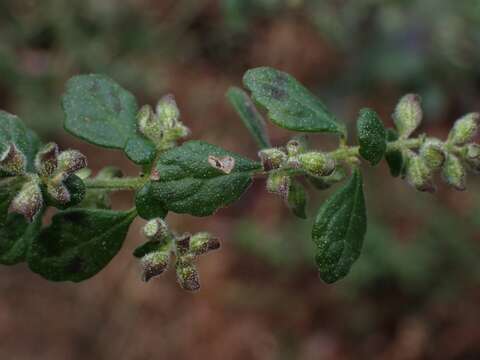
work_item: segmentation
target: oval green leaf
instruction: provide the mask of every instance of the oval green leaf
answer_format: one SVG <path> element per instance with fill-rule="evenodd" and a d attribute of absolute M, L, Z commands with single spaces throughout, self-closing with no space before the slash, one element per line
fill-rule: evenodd
<path fill-rule="evenodd" d="M 357 121 L 357 130 L 359 143 L 360 147 L 359 152 L 362 157 L 371 163 L 372 167 L 376 165 L 382 160 L 386 150 L 386 132 L 384 126 L 377 113 L 370 109 L 366 108 L 361 110 Z"/>
<path fill-rule="evenodd" d="M 71 134 L 93 144 L 104 147 L 124 150 L 129 158 L 137 164 L 147 164 L 152 161 L 155 153 L 155 146 L 148 140 L 142 137 L 137 131 L 136 116 L 139 108 L 133 95 L 107 76 L 96 74 L 74 76 L 68 81 L 65 94 L 62 99 L 62 105 L 65 115 L 64 127 Z"/>
<path fill-rule="evenodd" d="M 135 212 L 127 212 L 93 209 L 71 209 L 57 214 L 53 217 L 51 225 L 40 232 L 39 236 L 34 239 L 27 257 L 29 266 L 32 271 L 51 281 L 67 281 L 78 282 L 90 278 L 104 268 L 119 251 L 127 234 L 129 227 L 135 216 Z"/>
<path fill-rule="evenodd" d="M 246 92 L 236 87 L 231 87 L 227 93 L 227 98 L 234 108 L 251 134 L 260 149 L 263 149 L 272 147 L 269 140 L 264 119 L 255 106 Z"/>
<path fill-rule="evenodd" d="M 246 190 L 252 182 L 252 173 L 261 169 L 261 164 L 215 146 L 201 141 L 189 141 L 162 154 L 155 165 L 155 170 L 159 175 L 159 181 L 151 181 L 151 195 L 148 201 L 159 202 L 164 209 L 178 213 L 185 213 L 197 216 L 208 216 L 212 214 L 219 208 L 227 206 L 238 199 Z M 233 167 L 222 170 L 212 165 L 212 159 L 224 160 L 229 158 L 231 166 L 233 158 Z"/>
<path fill-rule="evenodd" d="M 244 84 L 252 93 L 253 100 L 261 105 L 268 110 L 268 114 L 272 122 L 280 127 L 295 131 L 304 132 L 324 132 L 335 133 L 345 135 L 345 126 L 337 122 L 336 118 L 330 113 L 324 104 L 294 78 L 290 75 L 284 72 L 268 67 L 261 67 L 249 70 L 245 74 L 243 80 Z"/>
<path fill-rule="evenodd" d="M 348 183 L 331 196 L 320 208 L 312 230 L 312 238 L 316 247 L 316 261 L 321 279 L 328 283 L 332 283 L 342 278 L 347 275 L 351 267 L 358 258 L 360 254 L 366 230 L 366 214 L 362 176 L 357 168 Z"/>

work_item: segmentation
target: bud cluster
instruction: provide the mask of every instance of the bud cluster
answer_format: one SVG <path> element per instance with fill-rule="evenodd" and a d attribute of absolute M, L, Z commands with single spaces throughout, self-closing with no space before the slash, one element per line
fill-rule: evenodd
<path fill-rule="evenodd" d="M 64 205 L 68 204 L 72 199 L 71 191 L 66 184 L 72 174 L 86 167 L 87 163 L 86 156 L 75 150 L 69 150 L 60 152 L 57 144 L 53 143 L 48 143 L 40 149 L 36 155 L 34 163 L 36 174 L 27 173 L 27 163 L 26 156 L 19 150 L 15 144 L 9 144 L 4 152 L 0 156 L 0 170 L 11 176 L 16 176 L 23 177 L 25 181 L 20 191 L 14 198 L 10 207 L 11 211 L 24 215 L 27 220 L 31 222 L 43 207 L 45 202 L 42 189 L 45 189 L 46 195 L 54 204 Z"/>
<path fill-rule="evenodd" d="M 148 221 L 143 229 L 143 234 L 149 240 L 143 247 L 149 248 L 141 258 L 141 263 L 143 271 L 142 280 L 147 281 L 156 276 L 160 275 L 167 269 L 170 261 L 172 251 L 176 257 L 175 267 L 177 280 L 182 288 L 189 291 L 197 291 L 200 287 L 199 275 L 195 263 L 199 256 L 207 253 L 220 247 L 218 239 L 205 232 L 201 232 L 194 235 L 187 233 L 177 236 L 172 233 L 164 220 L 159 218 Z"/>
<path fill-rule="evenodd" d="M 157 104 L 155 112 L 150 105 L 144 105 L 137 114 L 137 122 L 139 131 L 146 137 L 154 142 L 159 150 L 164 150 L 174 146 L 177 140 L 188 136 L 190 132 L 188 128 L 180 121 L 180 112 L 175 100 L 174 96 L 169 94 L 161 98 Z"/>
<path fill-rule="evenodd" d="M 467 167 L 474 172 L 480 170 L 480 146 L 472 142 L 478 130 L 480 115 L 476 113 L 470 113 L 457 120 L 449 134 L 447 140 L 443 142 L 435 138 L 422 138 L 422 143 L 417 153 L 409 149 L 402 149 L 405 162 L 404 175 L 409 184 L 421 191 L 434 192 L 436 188 L 433 181 L 435 171 L 441 171 L 442 178 L 447 184 L 456 189 L 462 191 L 466 188 Z M 399 102 L 394 113 L 393 118 L 401 139 L 407 139 L 420 125 L 422 118 L 422 110 L 419 96 L 411 94 L 403 97 Z"/>

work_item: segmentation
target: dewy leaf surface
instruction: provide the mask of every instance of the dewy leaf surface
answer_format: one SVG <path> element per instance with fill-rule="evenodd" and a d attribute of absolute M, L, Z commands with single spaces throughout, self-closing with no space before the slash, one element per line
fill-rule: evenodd
<path fill-rule="evenodd" d="M 328 283 L 332 283 L 342 278 L 348 274 L 352 265 L 358 258 L 360 254 L 366 230 L 366 213 L 362 178 L 358 168 L 354 172 L 349 182 L 330 197 L 320 208 L 312 230 L 312 238 L 316 247 L 316 261 L 321 278 Z"/>
<path fill-rule="evenodd" d="M 179 213 L 186 213 L 196 216 L 207 216 L 212 214 L 219 208 L 227 206 L 236 200 L 242 195 L 252 182 L 252 173 L 262 168 L 260 164 L 218 147 L 201 141 L 189 141 L 178 147 L 163 153 L 159 158 L 155 168 L 159 175 L 159 180 L 151 182 L 151 201 L 158 201 L 164 209 Z M 234 159 L 234 165 L 230 172 L 226 173 L 220 169 L 215 168 L 210 162 L 211 157 L 220 158 L 230 157 Z"/>
<path fill-rule="evenodd" d="M 40 234 L 33 242 L 28 255 L 28 263 L 31 270 L 52 281 L 69 281 L 78 282 L 90 278 L 104 268 L 119 251 L 127 234 L 129 227 L 135 216 L 135 212 L 128 212 L 94 209 L 73 209 L 58 213 L 53 218 L 50 226 L 42 230 Z"/>
<path fill-rule="evenodd" d="M 338 123 L 334 116 L 330 113 L 324 104 L 307 89 L 289 74 L 269 67 L 261 67 L 247 71 L 243 79 L 244 84 L 252 93 L 252 99 L 268 110 L 268 114 L 270 118 L 277 126 L 291 130 L 302 132 L 325 132 L 343 134 L 345 133 L 345 128 L 343 124 Z"/>
<path fill-rule="evenodd" d="M 375 111 L 366 108 L 361 110 L 357 122 L 357 130 L 359 143 L 360 147 L 359 152 L 362 157 L 371 163 L 373 166 L 378 164 L 382 159 L 385 153 L 387 147 L 386 140 L 386 130 L 378 115 Z"/>
<path fill-rule="evenodd" d="M 69 80 L 62 101 L 65 117 L 64 127 L 70 133 L 88 142 L 104 147 L 124 150 L 130 159 L 139 164 L 145 164 L 152 160 L 155 154 L 155 146 L 148 140 L 144 138 L 137 132 L 136 115 L 138 111 L 138 106 L 134 96 L 115 82 L 106 76 L 97 74 L 75 76 Z"/>
<path fill-rule="evenodd" d="M 242 90 L 232 86 L 227 93 L 227 97 L 230 102 L 255 140 L 260 149 L 270 148 L 271 146 L 267 133 L 265 122 L 262 116 L 258 111 L 248 95 Z"/>

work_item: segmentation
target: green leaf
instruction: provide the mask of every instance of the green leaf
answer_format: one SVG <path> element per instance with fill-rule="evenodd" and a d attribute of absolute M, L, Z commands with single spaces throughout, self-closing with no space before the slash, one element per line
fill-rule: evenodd
<path fill-rule="evenodd" d="M 307 194 L 302 184 L 296 180 L 293 180 L 291 184 L 289 189 L 287 202 L 290 209 L 294 215 L 300 218 L 305 219 L 307 218 L 306 208 L 307 204 Z"/>
<path fill-rule="evenodd" d="M 7 217 L 5 222 L 0 227 L 0 264 L 7 265 L 13 265 L 25 261 L 28 249 L 34 238 L 39 234 L 42 223 L 42 217 L 39 213 L 36 217 L 33 222 L 29 223 L 22 214 L 10 213 Z"/>
<path fill-rule="evenodd" d="M 152 181 L 151 195 L 149 201 L 158 202 L 164 209 L 179 213 L 186 213 L 196 216 L 207 216 L 212 214 L 219 208 L 227 206 L 238 199 L 246 190 L 252 182 L 252 173 L 261 169 L 261 164 L 252 161 L 234 153 L 224 150 L 216 146 L 200 141 L 189 141 L 178 147 L 170 150 L 162 154 L 155 165 L 156 171 L 161 178 L 157 181 Z M 220 160 L 230 156 L 234 161 L 234 165 L 229 174 L 216 168 L 209 162 L 209 157 L 214 157 Z"/>
<path fill-rule="evenodd" d="M 156 218 L 165 218 L 168 212 L 164 207 L 162 203 L 154 200 L 153 193 L 153 188 L 152 183 L 148 183 L 144 186 L 136 193 L 135 202 L 138 214 L 142 219 L 148 220 Z"/>
<path fill-rule="evenodd" d="M 236 87 L 231 87 L 227 93 L 227 98 L 232 105 L 255 140 L 260 149 L 271 148 L 270 141 L 267 134 L 265 122 L 262 116 L 258 111 L 248 95 L 242 90 Z"/>
<path fill-rule="evenodd" d="M 6 150 L 6 146 L 11 143 L 14 143 L 22 153 L 27 157 L 27 170 L 33 172 L 34 170 L 34 159 L 40 145 L 40 141 L 36 134 L 25 126 L 23 122 L 16 116 L 0 110 L 0 153 Z"/>
<path fill-rule="evenodd" d="M 267 67 L 262 67 L 248 70 L 244 76 L 243 81 L 245 85 L 252 93 L 252 99 L 267 109 L 270 118 L 277 126 L 291 130 L 302 132 L 327 132 L 345 135 L 345 126 L 337 122 L 335 118 L 327 109 L 323 103 L 289 74 Z"/>
<path fill-rule="evenodd" d="M 120 250 L 128 231 L 130 225 L 136 214 L 131 211 L 127 212 L 93 209 L 71 209 L 54 215 L 50 226 L 42 230 L 39 236 L 34 239 L 27 257 L 28 263 L 31 270 L 49 280 L 56 281 L 69 281 L 78 282 L 90 278 L 104 268 Z"/>
<path fill-rule="evenodd" d="M 155 147 L 151 141 L 142 137 L 137 131 L 136 117 L 138 110 L 138 106 L 134 96 L 111 79 L 103 75 L 92 74 L 76 76 L 68 81 L 66 91 L 62 100 L 62 104 L 65 115 L 64 127 L 70 133 L 88 142 L 104 147 L 124 150 L 129 158 L 137 164 L 148 164 L 153 160 L 155 153 Z"/>
<path fill-rule="evenodd" d="M 396 150 L 394 151 L 390 151 L 386 152 L 385 157 L 390 170 L 390 172 L 393 177 L 398 177 L 402 172 L 404 168 L 404 159 L 401 150 Z M 396 141 L 399 137 L 397 132 L 393 129 L 389 128 L 386 132 L 386 138 L 388 142 Z"/>
<path fill-rule="evenodd" d="M 386 132 L 384 126 L 377 113 L 370 109 L 366 108 L 361 110 L 357 122 L 357 130 L 360 148 L 359 152 L 362 157 L 371 163 L 373 166 L 378 164 L 382 159 L 385 153 L 387 145 L 386 144 Z"/>
<path fill-rule="evenodd" d="M 320 208 L 312 230 L 312 238 L 316 247 L 316 262 L 320 273 L 320 277 L 327 283 L 332 283 L 342 278 L 348 274 L 352 265 L 358 258 L 360 254 L 366 230 L 366 214 L 362 176 L 357 168 L 348 183 L 331 196 Z"/>

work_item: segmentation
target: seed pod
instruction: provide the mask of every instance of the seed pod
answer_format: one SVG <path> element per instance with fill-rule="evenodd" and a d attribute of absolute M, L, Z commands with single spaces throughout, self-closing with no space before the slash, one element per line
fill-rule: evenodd
<path fill-rule="evenodd" d="M 420 155 L 423 159 L 428 167 L 433 170 L 439 169 L 443 164 L 445 160 L 445 154 L 443 144 L 440 140 L 432 138 L 433 139 L 427 139 L 423 144 L 420 149 Z"/>
<path fill-rule="evenodd" d="M 301 154 L 297 157 L 302 167 L 309 173 L 314 176 L 327 176 L 331 174 L 335 169 L 336 164 L 334 160 L 326 154 L 317 152 L 310 152 Z"/>
<path fill-rule="evenodd" d="M 8 145 L 5 151 L 0 154 L 0 170 L 4 172 L 8 175 L 14 176 L 23 175 L 26 171 L 26 158 L 24 154 L 17 148 L 15 144 L 11 143 L 13 144 Z"/>
<path fill-rule="evenodd" d="M 281 150 L 277 148 L 270 148 L 268 149 L 261 150 L 258 154 L 261 160 L 264 170 L 268 171 L 273 169 L 277 169 L 281 167 L 287 160 L 287 155 Z"/>
<path fill-rule="evenodd" d="M 42 193 L 40 187 L 38 183 L 38 179 L 34 179 L 24 184 L 19 193 L 16 195 L 11 204 L 11 211 L 17 213 L 21 214 L 30 222 L 32 222 L 35 216 L 39 213 L 43 206 L 43 200 Z"/>
<path fill-rule="evenodd" d="M 35 167 L 39 175 L 43 177 L 48 177 L 52 176 L 57 169 L 58 163 L 59 149 L 56 143 L 51 142 L 45 145 L 37 154 L 35 160 Z"/>
<path fill-rule="evenodd" d="M 479 174 L 480 170 L 480 145 L 472 143 L 465 146 L 464 151 L 464 159 L 471 170 Z"/>
<path fill-rule="evenodd" d="M 423 114 L 421 106 L 421 99 L 419 95 L 413 94 L 408 94 L 401 98 L 397 105 L 393 115 L 393 119 L 400 136 L 404 138 L 408 138 L 418 127 L 422 120 Z"/>
<path fill-rule="evenodd" d="M 475 136 L 477 132 L 478 128 L 478 124 L 480 117 L 480 113 L 469 113 L 456 121 L 452 129 L 449 134 L 448 139 L 448 143 L 456 145 L 462 145 L 472 140 Z"/>
<path fill-rule="evenodd" d="M 163 250 L 152 252 L 147 254 L 141 258 L 142 276 L 142 281 L 148 282 L 152 278 L 161 275 L 168 267 L 170 260 L 170 250 Z"/>
<path fill-rule="evenodd" d="M 221 247 L 218 238 L 214 237 L 210 234 L 205 232 L 201 232 L 192 236 L 190 240 L 190 251 L 194 254 L 198 256 L 206 253 L 212 250 L 215 250 Z"/>
<path fill-rule="evenodd" d="M 187 262 L 177 261 L 176 266 L 176 274 L 178 282 L 183 289 L 187 291 L 196 291 L 200 289 L 200 285 L 199 276 L 198 272 L 194 264 Z"/>
<path fill-rule="evenodd" d="M 442 171 L 442 176 L 445 182 L 457 190 L 462 191 L 466 190 L 466 172 L 465 168 L 460 159 L 456 156 L 452 154 L 448 154 L 444 165 Z"/>
<path fill-rule="evenodd" d="M 143 233 L 147 239 L 153 241 L 166 242 L 170 237 L 170 231 L 167 224 L 162 218 L 156 218 L 149 221 L 144 225 L 143 229 Z"/>
<path fill-rule="evenodd" d="M 266 187 L 268 192 L 273 193 L 279 195 L 284 199 L 288 199 L 288 195 L 291 182 L 291 178 L 285 174 L 276 172 L 269 174 L 267 181 Z"/>
<path fill-rule="evenodd" d="M 409 154 L 409 158 L 406 167 L 406 178 L 408 183 L 419 191 L 434 192 L 436 189 L 433 183 L 432 176 L 433 175 L 432 171 L 426 164 L 423 158 L 412 152 Z"/>
<path fill-rule="evenodd" d="M 86 167 L 87 167 L 87 159 L 85 155 L 76 150 L 69 150 L 61 152 L 58 156 L 58 171 L 63 172 L 69 175 L 73 174 L 77 171 Z"/>
<path fill-rule="evenodd" d="M 171 93 L 162 97 L 157 104 L 156 109 L 156 114 L 163 128 L 173 128 L 176 124 L 180 117 L 180 112 L 174 97 Z"/>

